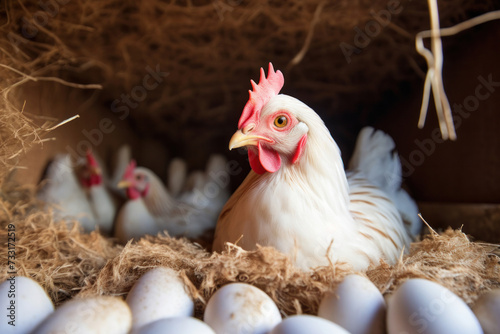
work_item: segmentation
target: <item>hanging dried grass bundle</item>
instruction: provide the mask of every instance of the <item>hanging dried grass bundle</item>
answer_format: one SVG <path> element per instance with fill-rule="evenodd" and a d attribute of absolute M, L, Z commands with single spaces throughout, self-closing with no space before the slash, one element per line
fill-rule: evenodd
<path fill-rule="evenodd" d="M 457 138 L 450 105 L 445 91 L 442 76 L 443 59 L 441 37 L 454 35 L 464 30 L 469 29 L 477 25 L 494 20 L 500 19 L 500 11 L 495 11 L 484 14 L 463 22 L 451 27 L 440 29 L 437 2 L 436 0 L 429 0 L 429 8 L 431 19 L 431 30 L 419 32 L 416 37 L 416 50 L 426 59 L 428 68 L 424 84 L 424 88 L 422 102 L 418 124 L 419 128 L 423 128 L 425 121 L 429 102 L 431 87 L 432 90 L 441 132 L 443 139 L 448 139 L 455 140 Z M 431 38 L 431 51 L 424 47 L 423 38 Z"/>

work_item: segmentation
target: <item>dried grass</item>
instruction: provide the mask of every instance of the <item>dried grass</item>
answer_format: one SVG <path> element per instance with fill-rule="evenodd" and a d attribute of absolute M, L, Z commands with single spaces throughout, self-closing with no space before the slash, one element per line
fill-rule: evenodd
<path fill-rule="evenodd" d="M 29 148 L 32 144 L 41 142 L 40 136 L 42 131 L 41 126 L 37 125 L 12 103 L 10 94 L 14 91 L 15 84 L 10 84 L 0 86 L 0 177 L 0 186 L 4 178 L 12 169 L 17 163 L 17 158 Z M 9 82 L 9 75 L 0 76 L 5 80 L 4 83 Z M 5 74 L 0 71 L 0 75 Z"/>
<path fill-rule="evenodd" d="M 373 282 L 378 285 L 382 292 L 390 293 L 408 278 L 425 278 L 436 282 L 448 288 L 462 298 L 469 304 L 473 303 L 481 293 L 487 290 L 500 287 L 500 245 L 472 242 L 462 231 L 449 229 L 440 234 L 433 232 L 420 242 L 413 243 L 409 254 L 393 267 L 382 265 L 369 271 L 368 275 Z"/>
<path fill-rule="evenodd" d="M 0 62 L 28 74 L 51 75 L 82 84 L 99 83 L 105 86 L 99 100 L 108 105 L 123 94 L 131 94 L 133 87 L 142 86 L 147 66 L 170 73 L 159 87 L 147 92 L 147 98 L 139 103 L 132 115 L 140 132 L 157 134 L 179 142 L 192 137 L 194 133 L 207 139 L 215 138 L 235 123 L 226 120 L 237 118 L 247 96 L 249 78 L 256 79 L 258 68 L 272 61 L 276 68 L 283 69 L 287 80 L 285 91 L 306 98 L 309 103 L 328 106 L 323 113 L 330 115 L 346 112 L 356 112 L 380 100 L 383 90 L 397 90 L 401 82 L 424 74 L 423 60 L 414 49 L 415 33 L 429 28 L 428 9 L 424 1 L 400 1 L 401 13 L 392 15 L 389 24 L 373 37 L 368 45 L 352 56 L 352 62 L 347 62 L 339 46 L 343 42 L 354 46 L 355 26 L 364 31 L 367 22 L 376 22 L 370 11 L 376 12 L 387 9 L 388 0 L 362 1 L 337 0 L 279 1 L 214 0 L 170 1 L 155 0 L 136 2 L 113 0 L 79 0 L 65 1 L 49 10 L 43 10 L 36 1 L 9 0 L 0 9 L 0 17 L 5 17 L 5 22 L 0 22 Z M 500 8 L 496 0 L 440 0 L 439 4 L 441 25 L 448 26 L 487 11 Z"/>

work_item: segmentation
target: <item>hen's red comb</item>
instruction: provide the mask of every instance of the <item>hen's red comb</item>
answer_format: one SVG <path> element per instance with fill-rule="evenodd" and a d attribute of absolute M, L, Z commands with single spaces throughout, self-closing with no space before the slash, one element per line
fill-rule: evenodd
<path fill-rule="evenodd" d="M 134 177 L 134 171 L 136 167 L 136 161 L 132 159 L 126 168 L 123 175 L 123 179 L 130 179 Z"/>
<path fill-rule="evenodd" d="M 86 156 L 87 160 L 87 164 L 92 167 L 99 167 L 99 166 L 91 150 L 89 150 L 91 149 L 87 150 Z"/>
<path fill-rule="evenodd" d="M 242 129 L 250 122 L 256 122 L 262 108 L 271 98 L 279 93 L 284 84 L 284 78 L 282 72 L 278 70 L 275 73 L 272 63 L 269 63 L 268 75 L 266 79 L 263 67 L 260 70 L 260 78 L 258 86 L 252 79 L 251 82 L 253 90 L 249 91 L 249 99 L 244 108 L 238 124 L 238 129 Z"/>

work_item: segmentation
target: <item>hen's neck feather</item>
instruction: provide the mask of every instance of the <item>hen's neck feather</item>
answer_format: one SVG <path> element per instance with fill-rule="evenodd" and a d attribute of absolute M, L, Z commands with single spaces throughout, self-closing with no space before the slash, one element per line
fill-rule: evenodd
<path fill-rule="evenodd" d="M 142 167 L 138 167 L 137 170 L 147 175 L 148 179 L 150 183 L 149 189 L 147 195 L 143 199 L 144 203 L 148 210 L 152 215 L 157 217 L 167 215 L 175 206 L 174 200 L 168 192 L 161 180 L 151 171 L 147 169 Z"/>
<path fill-rule="evenodd" d="M 304 105 L 303 110 L 298 119 L 307 124 L 309 130 L 307 136 L 306 148 L 301 158 L 294 164 L 288 161 L 284 164 L 280 170 L 274 173 L 266 173 L 271 177 L 277 177 L 286 182 L 292 183 L 299 187 L 309 187 L 318 197 L 329 199 L 331 204 L 338 213 L 342 213 L 350 216 L 348 208 L 349 202 L 349 189 L 343 163 L 339 149 L 321 118 L 311 109 Z"/>

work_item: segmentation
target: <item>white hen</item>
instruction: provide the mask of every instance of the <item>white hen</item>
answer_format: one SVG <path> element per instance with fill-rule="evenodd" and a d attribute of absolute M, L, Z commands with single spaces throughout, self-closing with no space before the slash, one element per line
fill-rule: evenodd
<path fill-rule="evenodd" d="M 304 269 L 339 262 L 349 263 L 354 269 L 361 270 L 383 259 L 393 264 L 404 248 L 408 249 L 411 238 L 395 205 L 384 191 L 385 185 L 379 189 L 362 171 L 372 167 L 363 165 L 364 161 L 380 161 L 382 165 L 374 173 L 377 179 L 387 170 L 394 171 L 395 160 L 385 157 L 386 150 L 367 150 L 368 157 L 353 163 L 355 170 L 349 173 L 349 183 L 345 173 L 339 149 L 322 120 L 311 108 L 293 97 L 278 94 L 285 82 L 280 71 L 275 72 L 270 63 L 267 79 L 261 68 L 261 79 L 258 85 L 252 82 L 253 90 L 240 118 L 237 131 L 230 141 L 230 149 L 247 145 L 252 171 L 226 204 L 219 217 L 213 248 L 216 252 L 223 250 L 225 242 L 236 242 L 245 249 L 255 249 L 257 245 L 272 246 L 289 255 L 296 265 Z M 371 138 L 370 146 L 385 145 L 385 135 Z"/>
<path fill-rule="evenodd" d="M 100 230 L 106 233 L 110 233 L 112 228 L 114 217 L 116 210 L 116 204 L 103 183 L 102 172 L 97 161 L 91 152 L 87 152 L 86 162 L 72 162 L 69 154 L 58 154 L 49 165 L 45 174 L 45 181 L 37 196 L 54 209 L 54 216 L 56 220 L 66 219 L 65 220 L 77 219 L 86 232 L 95 230 L 96 226 L 99 226 Z"/>
<path fill-rule="evenodd" d="M 209 215 L 213 217 L 216 222 L 218 215 L 230 196 L 229 189 L 230 176 L 227 170 L 227 161 L 224 156 L 217 154 L 212 154 L 209 158 L 204 171 L 195 171 L 191 172 L 186 182 L 184 189 L 179 196 L 180 201 L 197 207 L 206 211 Z"/>
<path fill-rule="evenodd" d="M 214 228 L 221 206 L 219 197 L 213 198 L 197 188 L 198 195 L 205 198 L 176 198 L 172 197 L 159 178 L 149 169 L 142 167 L 136 167 L 133 160 L 129 165 L 119 186 L 125 188 L 129 199 L 124 205 L 117 216 L 115 231 L 117 238 L 123 243 L 131 239 L 138 239 L 146 234 L 153 235 L 165 230 L 173 237 L 184 236 L 190 238 L 195 238 L 199 237 L 209 230 Z M 217 205 L 206 204 L 205 200 L 214 201 Z M 220 189 L 220 193 L 227 192 L 227 189 Z"/>
<path fill-rule="evenodd" d="M 53 208 L 54 216 L 54 220 L 66 220 L 77 219 L 85 231 L 90 231 L 94 230 L 97 224 L 92 209 L 88 200 L 87 195 L 75 173 L 74 166 L 77 163 L 73 163 L 69 154 L 58 154 L 50 163 L 47 168 L 42 186 L 37 194 L 37 198 L 47 203 L 47 208 Z"/>
<path fill-rule="evenodd" d="M 86 157 L 86 162 L 82 174 L 82 184 L 85 191 L 95 219 L 101 231 L 107 234 L 111 233 L 117 208 L 117 203 L 107 186 L 105 179 L 105 174 L 102 168 L 103 164 L 98 162 L 99 161 L 95 155 L 90 151 L 88 151 Z"/>

